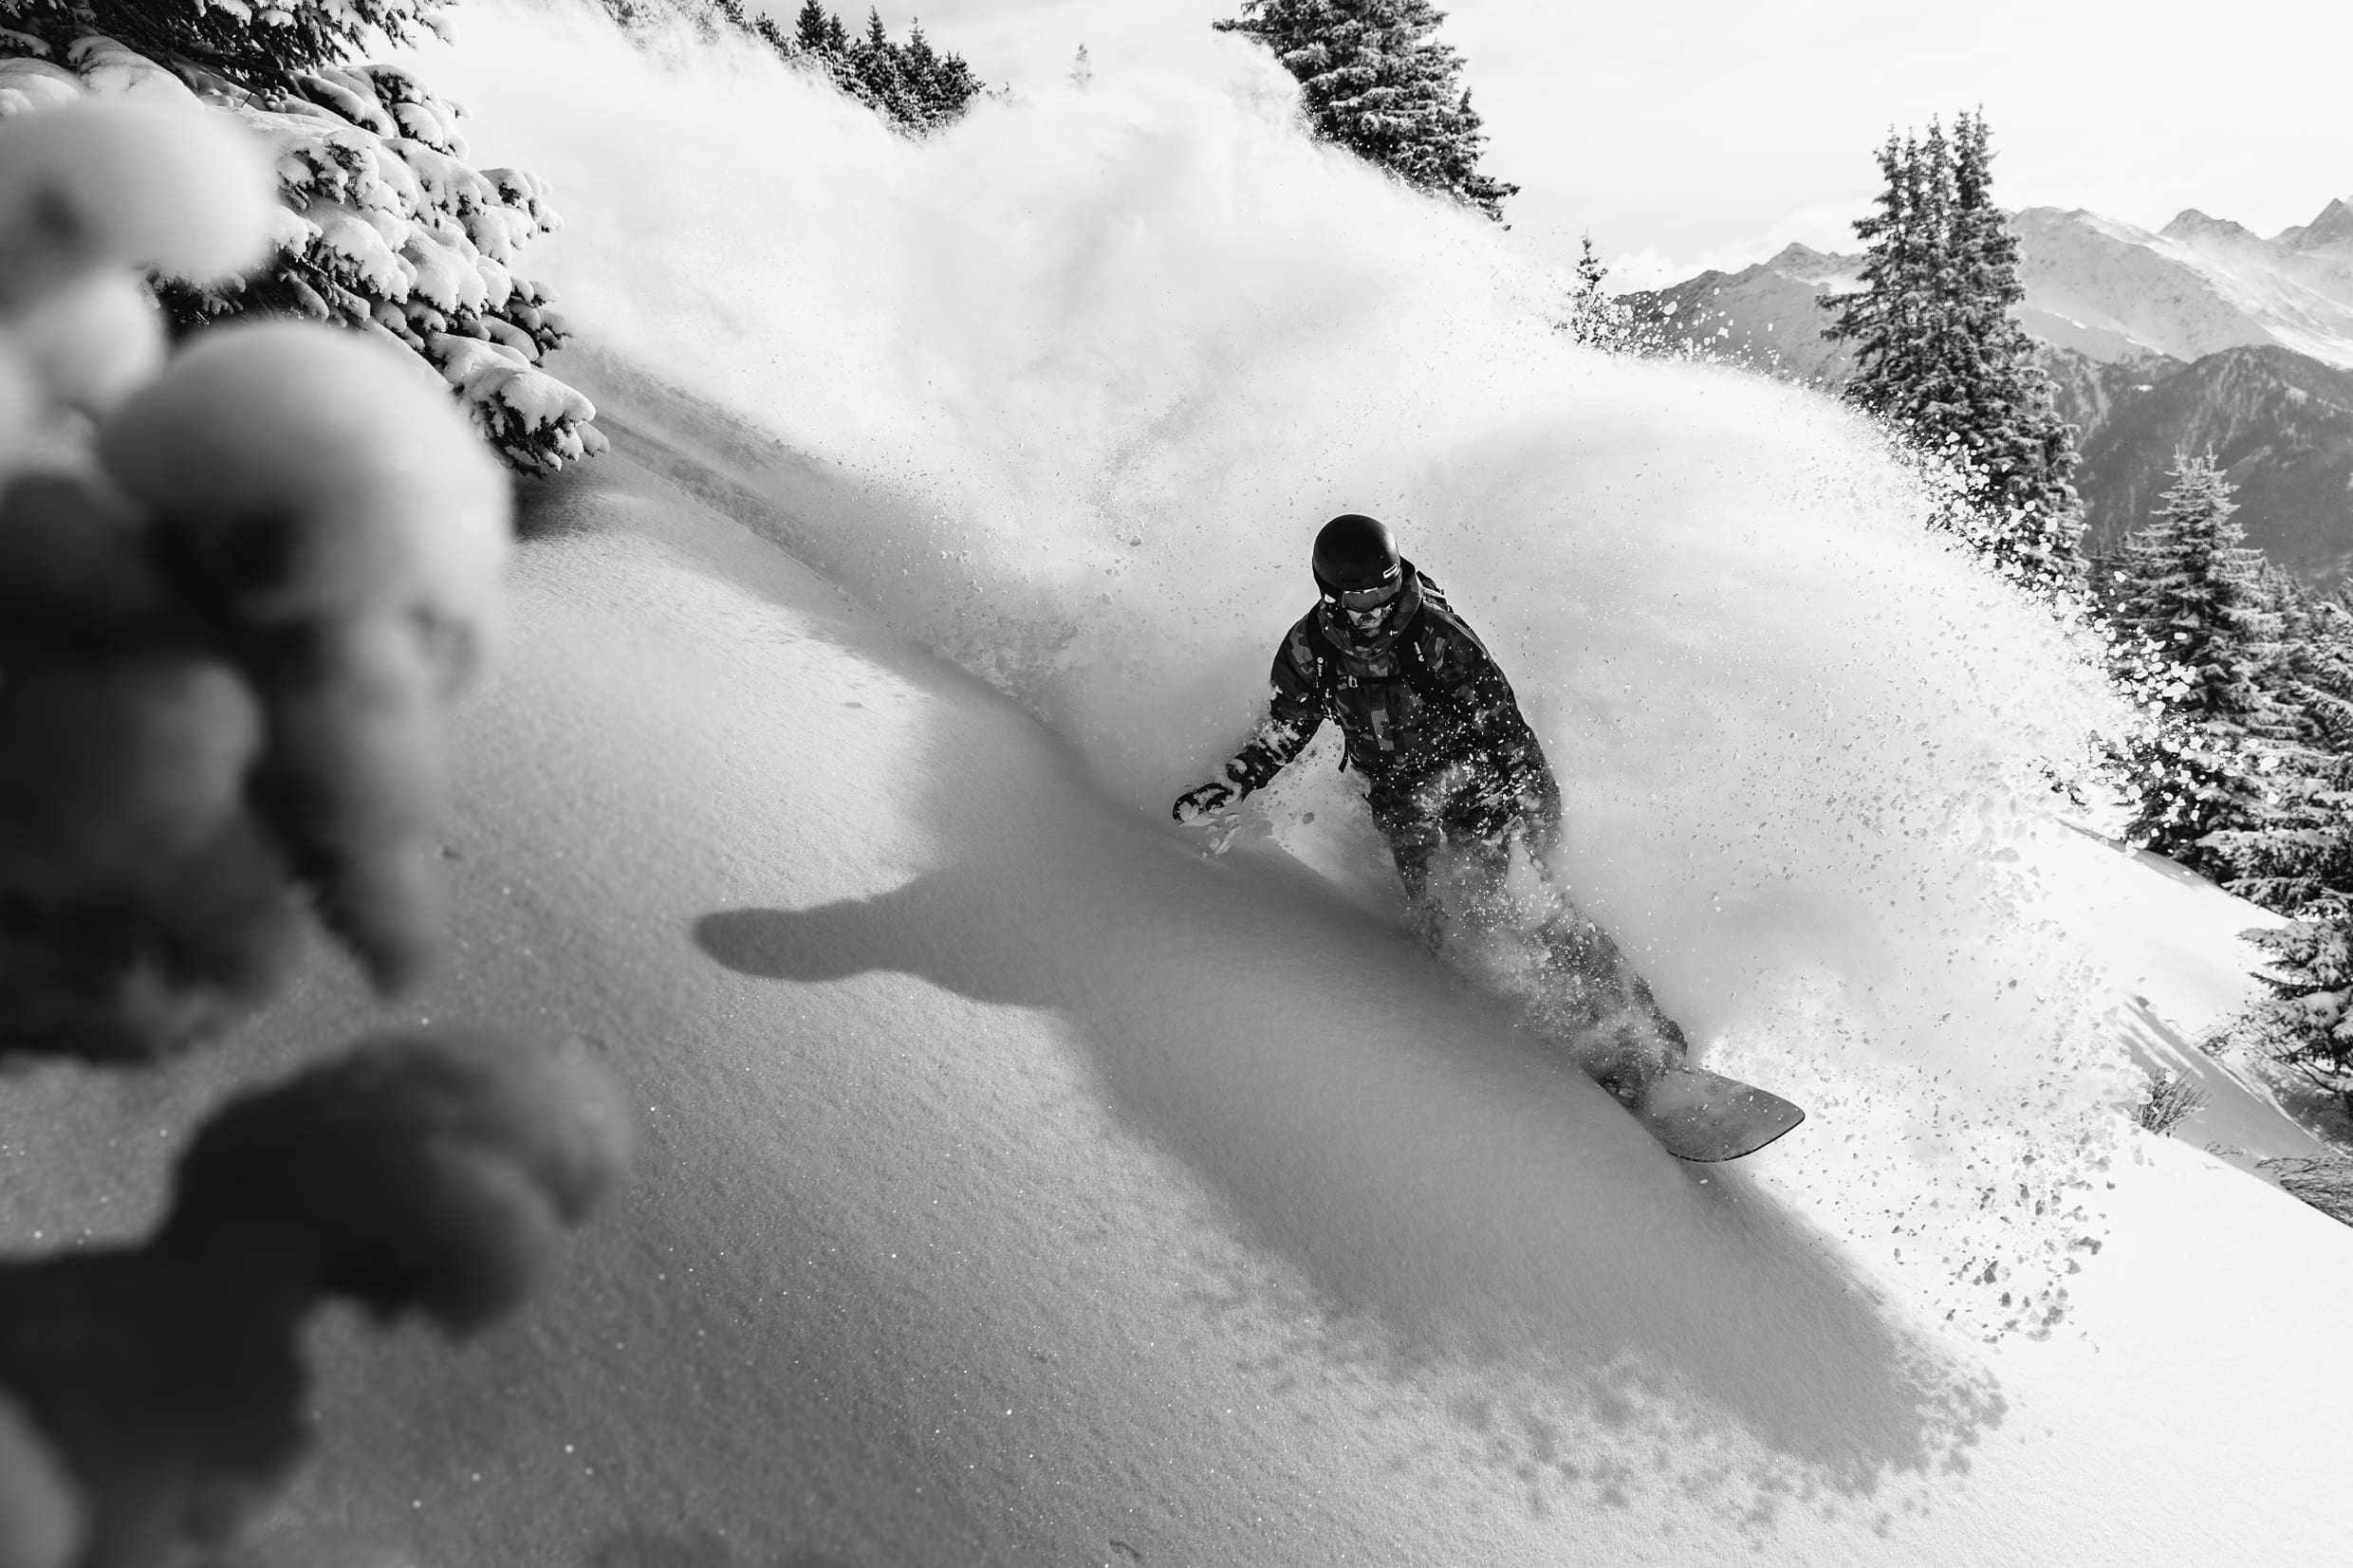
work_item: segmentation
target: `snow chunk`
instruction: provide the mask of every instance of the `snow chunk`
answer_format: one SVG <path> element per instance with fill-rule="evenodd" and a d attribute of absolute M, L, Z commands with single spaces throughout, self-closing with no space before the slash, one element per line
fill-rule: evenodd
<path fill-rule="evenodd" d="M 550 204 L 553 188 L 549 182 L 526 171 L 500 167 L 483 171 L 483 177 L 491 183 L 501 204 L 526 214 L 540 233 L 553 232 L 561 227 L 561 221 Z"/>
<path fill-rule="evenodd" d="M 107 267 L 44 295 L 39 307 L 12 325 L 16 345 L 53 402 L 100 415 L 116 406 L 153 376 L 165 359 L 165 338 L 161 317 L 143 283 L 131 271 Z"/>
<path fill-rule="evenodd" d="M 413 358 L 350 333 L 293 322 L 228 326 L 203 335 L 100 431 L 99 457 L 124 492 L 145 505 L 241 616 L 260 621 L 404 604 L 426 607 L 446 621 L 480 628 L 495 619 L 497 585 L 510 546 L 508 478 L 436 383 Z"/>
<path fill-rule="evenodd" d="M 575 389 L 531 365 L 529 350 L 512 343 L 434 333 L 426 339 L 428 348 L 467 404 L 483 434 L 513 460 L 528 468 L 553 472 L 562 463 L 605 450 L 604 438 L 589 425 L 596 413 L 593 403 Z"/>
<path fill-rule="evenodd" d="M 409 292 L 445 313 L 463 312 L 475 313 L 491 304 L 490 286 L 474 258 L 472 245 L 459 236 L 454 242 L 443 240 L 418 227 L 410 231 L 401 253 L 414 268 Z"/>
<path fill-rule="evenodd" d="M 81 80 L 73 73 L 43 61 L 25 59 L 0 60 L 0 118 L 66 106 L 84 95 Z"/>
<path fill-rule="evenodd" d="M 260 257 L 269 229 L 270 181 L 250 139 L 234 123 L 212 112 L 142 103 L 88 101 L 0 121 L 0 299 L 20 300 L 86 267 L 109 263 L 154 267 L 183 277 L 209 278 L 240 272 Z"/>
<path fill-rule="evenodd" d="M 321 237 L 321 229 L 301 213 L 279 203 L 271 203 L 267 231 L 269 247 L 275 252 L 299 253 Z"/>
<path fill-rule="evenodd" d="M 188 108 L 198 106 L 196 98 L 176 74 L 108 36 L 92 34 L 79 40 L 66 50 L 69 63 L 80 71 L 91 94 Z"/>
<path fill-rule="evenodd" d="M 462 161 L 459 157 L 412 140 L 393 143 L 393 148 L 413 177 L 424 199 L 420 204 L 444 209 L 463 219 L 472 213 L 496 205 L 500 194 L 488 177 Z"/>
<path fill-rule="evenodd" d="M 318 231 L 319 238 L 313 251 L 345 286 L 397 298 L 405 297 L 418 275 L 416 266 L 394 249 L 380 231 L 368 217 L 339 202 L 314 202 L 301 216 Z"/>
<path fill-rule="evenodd" d="M 310 102 L 331 110 L 350 122 L 376 135 L 388 138 L 398 135 L 397 124 L 377 101 L 372 87 L 363 77 L 326 66 L 317 73 L 299 74 L 294 78 L 297 88 Z"/>
<path fill-rule="evenodd" d="M 468 157 L 467 144 L 455 125 L 463 117 L 463 107 L 431 94 L 412 73 L 398 65 L 373 64 L 355 67 L 354 73 L 365 79 L 373 90 L 373 96 L 398 124 L 401 134 L 436 151 L 460 158 Z"/>

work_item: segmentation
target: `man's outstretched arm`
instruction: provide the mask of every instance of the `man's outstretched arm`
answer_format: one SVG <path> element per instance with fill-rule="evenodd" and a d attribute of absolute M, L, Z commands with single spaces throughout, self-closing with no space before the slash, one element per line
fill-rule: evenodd
<path fill-rule="evenodd" d="M 1272 689 L 1268 711 L 1250 742 L 1222 766 L 1219 777 L 1192 788 L 1176 799 L 1171 814 L 1180 823 L 1192 823 L 1223 809 L 1266 784 L 1305 748 L 1322 722 L 1312 662 L 1303 671 L 1300 658 L 1313 658 L 1294 636 L 1277 653 L 1270 675 Z"/>

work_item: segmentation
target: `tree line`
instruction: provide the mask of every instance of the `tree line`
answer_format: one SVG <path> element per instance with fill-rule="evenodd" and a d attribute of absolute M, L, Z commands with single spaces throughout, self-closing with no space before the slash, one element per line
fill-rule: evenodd
<path fill-rule="evenodd" d="M 871 107 L 900 130 L 919 134 L 958 120 L 985 86 L 959 55 L 936 49 L 916 20 L 904 44 L 891 39 L 877 9 L 871 8 L 864 28 L 855 32 L 818 0 L 806 0 L 789 28 L 740 0 L 711 0 L 714 13 L 736 29 L 764 41 L 783 58 L 816 66 L 844 94 Z"/>
<path fill-rule="evenodd" d="M 1251 38 L 1268 48 L 1301 85 L 1303 116 L 1309 133 L 1355 154 L 1412 188 L 1458 202 L 1500 222 L 1503 202 L 1519 189 L 1478 170 L 1487 138 L 1462 78 L 1464 62 L 1456 51 L 1433 36 L 1445 16 L 1427 0 L 1241 0 L 1240 15 L 1213 23 L 1215 29 Z"/>
<path fill-rule="evenodd" d="M 1905 455 L 1938 481 L 1943 500 L 1934 518 L 2022 588 L 2104 630 L 2115 678 L 2141 706 L 2147 724 L 2110 747 L 2104 763 L 2130 807 L 2127 840 L 2173 858 L 2260 906 L 2289 917 L 2284 928 L 2251 934 L 2270 959 L 2269 999 L 2237 1023 L 2234 1031 L 2270 1056 L 2301 1068 L 2353 1110 L 2353 583 L 2317 595 L 2246 544 L 2229 481 L 2209 453 L 2178 452 L 2155 515 L 2102 560 L 2084 558 L 2073 427 L 2061 420 L 2030 340 L 2010 313 L 2022 297 L 2016 242 L 1992 199 L 1990 135 L 1982 113 L 1960 113 L 1949 133 L 1933 120 L 1924 135 L 1891 136 L 1878 154 L 1883 187 L 1856 231 L 1866 247 L 1862 291 L 1821 297 L 1826 337 L 1853 344 L 1859 368 L 1843 396 L 1881 419 Z"/>

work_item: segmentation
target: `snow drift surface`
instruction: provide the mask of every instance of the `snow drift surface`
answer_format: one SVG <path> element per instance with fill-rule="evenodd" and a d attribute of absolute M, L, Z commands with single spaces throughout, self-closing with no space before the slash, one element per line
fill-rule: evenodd
<path fill-rule="evenodd" d="M 2237 1565 L 2326 1560 L 2339 1540 L 2334 1411 L 2312 1398 L 2307 1359 L 2335 1341 L 2353 1264 L 2344 1229 L 2179 1143 L 2135 1137 L 2103 1180 L 2112 1221 L 2066 1325 L 2043 1340 L 1954 1345 L 1750 1170 L 1679 1166 L 1596 1090 L 1288 858 L 1254 850 L 1214 858 L 1093 789 L 1063 746 L 991 692 L 880 632 L 826 583 L 614 456 L 547 498 L 517 572 L 512 653 L 460 718 L 450 864 L 459 950 L 413 1017 L 581 1037 L 635 1091 L 644 1147 L 621 1209 L 587 1231 L 531 1309 L 464 1352 L 340 1323 L 317 1337 L 323 1455 L 246 1559 L 259 1568 L 845 1568 L 1055 1563 L 1615 1563 Z M 375 1018 L 357 977 L 322 963 L 302 994 L 243 1042 L 136 1089 L 62 1074 L 16 1082 L 0 1108 L 0 1232 L 14 1245 L 135 1231 L 157 1199 L 158 1153 L 220 1091 Z M 2101 850 L 2067 872 L 2073 892 L 2149 903 L 2141 867 Z M 2167 967 L 2228 982 L 2238 954 L 2169 951 Z M 1830 1106 L 1801 1134 L 1837 1145 L 1856 1123 Z"/>
<path fill-rule="evenodd" d="M 1383 514 L 1499 653 L 1565 780 L 1577 894 L 1628 946 L 1717 1065 L 1868 1122 L 1863 1151 L 1795 1153 L 1796 1184 L 1844 1230 L 1897 1237 L 1915 1291 L 1988 1331 L 2053 1321 L 2121 1090 L 2078 953 L 2037 920 L 2038 760 L 2070 755 L 2109 701 L 2049 623 L 1922 536 L 1919 501 L 1855 421 L 1818 401 L 1725 373 L 1616 363 L 1573 351 L 1542 328 L 1537 292 L 1480 219 L 1415 198 L 1294 132 L 1288 79 L 1253 48 L 1212 33 L 1167 71 L 981 105 L 954 130 L 917 145 L 756 50 L 621 34 L 584 8 L 477 11 L 462 49 L 426 63 L 474 111 L 476 139 L 554 178 L 568 220 L 554 276 L 598 342 L 790 450 L 758 478 L 792 549 L 909 632 L 1007 691 L 1074 744 L 1105 787 L 1147 814 L 1217 763 L 1249 725 L 1275 637 L 1306 602 L 1305 543 L 1333 510 Z M 1265 808 L 1265 829 L 1371 908 L 1394 898 L 1386 864 L 1342 781 L 1311 755 Z"/>
<path fill-rule="evenodd" d="M 460 950 L 417 1016 L 580 1036 L 639 1092 L 647 1148 L 625 1212 L 590 1234 L 536 1310 L 463 1356 L 341 1325 L 320 1337 L 323 1459 L 250 1556 L 256 1565 L 840 1568 L 842 1564 L 1614 1562 L 2247 1564 L 2321 1560 L 2338 1544 L 2334 1428 L 2296 1352 L 2333 1344 L 2353 1268 L 2342 1229 L 2181 1145 L 2116 1134 L 2096 1098 L 2104 997 L 2038 912 L 2140 867 L 2044 835 L 2018 777 L 2100 708 L 2048 632 L 1916 539 L 1909 497 L 1836 417 L 1738 384 L 1561 359 L 1529 338 L 1484 230 L 1425 212 L 1282 135 L 1248 56 L 1210 53 L 1240 95 L 1175 79 L 990 114 L 917 151 L 760 64 L 673 49 L 665 76 L 571 11 L 490 12 L 435 76 L 469 89 L 491 142 L 564 175 L 579 263 L 570 303 L 695 399 L 605 358 L 597 393 L 631 451 L 794 546 L 1055 727 L 891 636 L 816 576 L 619 456 L 538 495 L 509 661 L 462 720 L 451 865 Z M 1505 653 L 1579 796 L 1579 878 L 1726 1058 L 1813 1102 L 1805 1132 L 1738 1168 L 1703 1173 L 1670 1160 L 1595 1088 L 1425 960 L 1384 920 L 1378 861 L 1329 772 L 1300 779 L 1265 822 L 1324 875 L 1258 842 L 1218 858 L 1159 820 L 1160 800 L 1232 740 L 1272 633 L 1296 608 L 1298 541 L 1342 499 L 1393 511 Z M 0 1230 L 17 1246 L 135 1230 L 156 1201 L 157 1150 L 222 1082 L 345 1033 L 371 1005 L 327 966 L 255 1036 L 160 1085 L 21 1080 L 0 1105 Z M 2164 956 L 2225 993 L 2243 958 L 2221 943 Z M 1944 1333 L 2035 1327 L 1985 1348 Z M 564 84 L 539 102 L 511 60 Z M 804 292 L 769 308 L 763 267 Z M 1388 322 L 1445 324 L 1442 351 Z"/>

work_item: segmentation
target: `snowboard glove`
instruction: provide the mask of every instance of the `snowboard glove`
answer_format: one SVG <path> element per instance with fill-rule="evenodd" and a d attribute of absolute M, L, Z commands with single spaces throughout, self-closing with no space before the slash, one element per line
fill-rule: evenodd
<path fill-rule="evenodd" d="M 1234 785 L 1225 782 L 1217 781 L 1201 784 L 1178 797 L 1172 809 L 1172 816 L 1176 822 L 1189 825 L 1215 813 L 1237 800 L 1239 795 Z"/>

